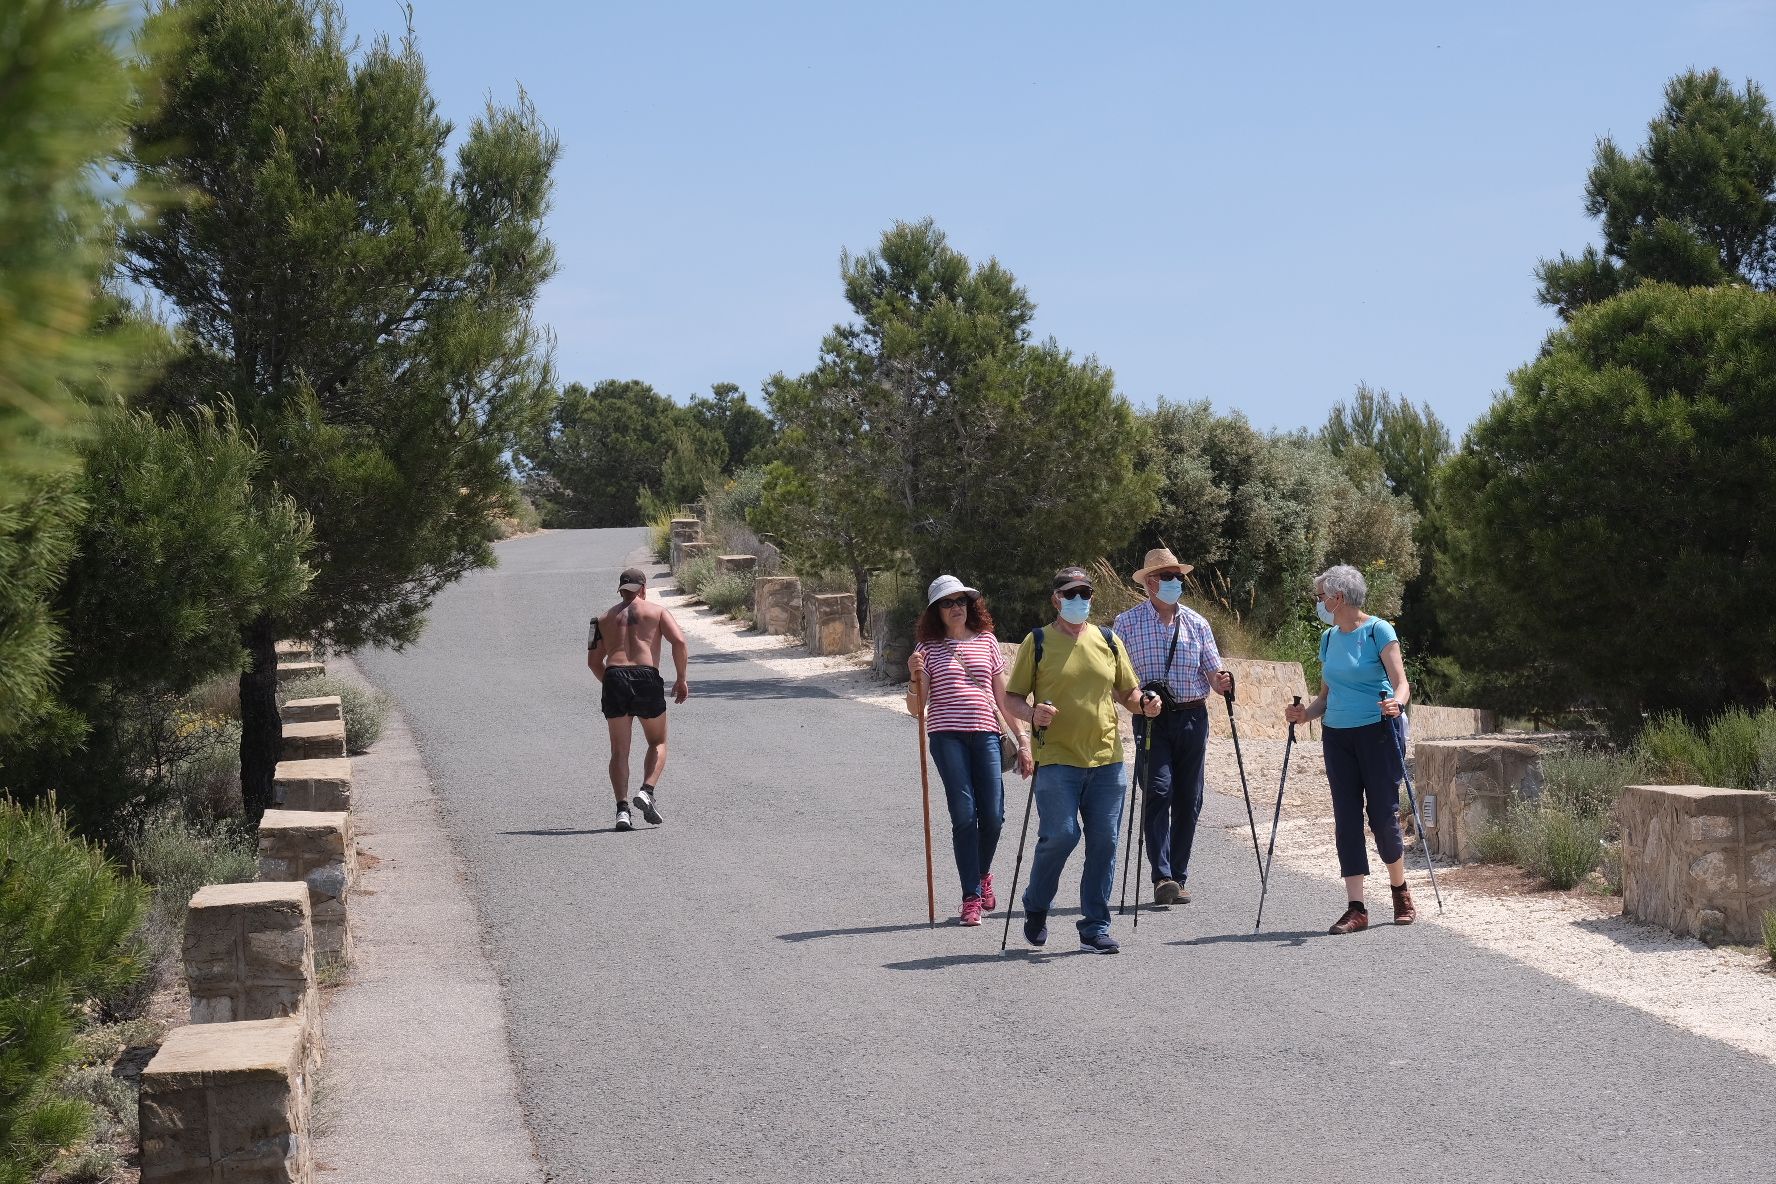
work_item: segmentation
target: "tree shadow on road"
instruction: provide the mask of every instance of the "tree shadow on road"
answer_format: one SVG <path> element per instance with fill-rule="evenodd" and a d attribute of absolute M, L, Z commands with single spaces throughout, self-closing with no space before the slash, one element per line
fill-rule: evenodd
<path fill-rule="evenodd" d="M 840 697 L 827 690 L 783 679 L 717 679 L 699 681 L 693 688 L 693 696 L 704 699 L 740 699 L 749 700 L 772 699 L 836 699 Z"/>
<path fill-rule="evenodd" d="M 1176 946 L 1194 946 L 1224 944 L 1279 944 L 1293 948 L 1305 945 L 1308 939 L 1326 936 L 1321 930 L 1309 931 L 1275 931 L 1252 933 L 1219 934 L 1169 942 L 1165 944 Z"/>

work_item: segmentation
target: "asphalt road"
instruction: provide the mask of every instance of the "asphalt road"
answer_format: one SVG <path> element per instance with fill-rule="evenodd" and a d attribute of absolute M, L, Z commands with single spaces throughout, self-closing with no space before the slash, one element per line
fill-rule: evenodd
<path fill-rule="evenodd" d="M 1079 852 L 1063 878 L 1050 954 L 998 953 L 998 916 L 979 929 L 926 928 L 915 739 L 909 719 L 779 680 L 755 664 L 718 653 L 693 654 L 691 703 L 672 710 L 672 753 L 661 799 L 664 827 L 614 834 L 597 688 L 581 653 L 590 611 L 613 600 L 617 573 L 644 542 L 643 531 L 555 532 L 500 544 L 501 564 L 445 591 L 422 641 L 405 652 L 361 655 L 364 671 L 402 701 L 444 804 L 507 999 L 524 1111 L 555 1181 L 1582 1181 L 1771 1181 L 1776 1073 L 1759 1060 L 1580 991 L 1426 924 L 1335 940 L 1320 935 L 1337 910 L 1336 889 L 1278 870 L 1261 937 L 1249 935 L 1256 888 L 1250 849 L 1206 826 L 1192 872 L 1198 902 L 1113 926 L 1125 953 L 1111 958 L 1072 952 Z M 1012 778 L 998 872 L 1008 882 L 1026 784 Z M 946 825 L 937 805 L 940 906 L 952 911 Z M 1212 821 L 1243 820 L 1243 808 L 1211 794 Z"/>

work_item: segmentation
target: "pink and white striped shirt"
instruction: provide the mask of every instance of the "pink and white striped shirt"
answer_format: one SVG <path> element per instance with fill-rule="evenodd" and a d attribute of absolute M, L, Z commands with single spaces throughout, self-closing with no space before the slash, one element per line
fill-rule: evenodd
<path fill-rule="evenodd" d="M 927 687 L 926 731 L 1000 731 L 995 705 L 994 679 L 1007 668 L 996 638 L 990 633 L 980 633 L 965 641 L 944 640 L 920 643 L 915 651 L 924 655 Z"/>

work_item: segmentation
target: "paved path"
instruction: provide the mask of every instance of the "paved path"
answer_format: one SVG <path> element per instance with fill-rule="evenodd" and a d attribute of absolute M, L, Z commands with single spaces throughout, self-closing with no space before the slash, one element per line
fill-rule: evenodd
<path fill-rule="evenodd" d="M 1256 893 L 1250 849 L 1206 828 L 1192 879 L 1199 903 L 1114 928 L 1126 952 L 1112 959 L 1070 952 L 1062 914 L 1053 955 L 998 954 L 998 926 L 925 928 L 914 739 L 908 719 L 781 681 L 729 654 L 695 655 L 692 703 L 675 711 L 662 828 L 614 834 L 596 689 L 581 652 L 590 608 L 613 599 L 616 574 L 644 540 L 641 531 L 551 533 L 500 545 L 501 565 L 445 592 L 423 642 L 404 653 L 364 655 L 366 673 L 400 698 L 436 781 L 506 995 L 523 1106 L 544 1162 L 556 1181 L 1359 1181 L 1364 1180 L 1769 1181 L 1776 1074 L 1756 1059 L 1576 990 L 1426 924 L 1335 940 L 1319 936 L 1336 907 L 1325 886 L 1279 871 L 1262 937 L 1248 935 Z M 1025 784 L 1013 779 L 999 870 L 1008 880 Z M 1057 905 L 1076 905 L 1077 853 Z M 1211 794 L 1217 822 L 1244 810 Z"/>

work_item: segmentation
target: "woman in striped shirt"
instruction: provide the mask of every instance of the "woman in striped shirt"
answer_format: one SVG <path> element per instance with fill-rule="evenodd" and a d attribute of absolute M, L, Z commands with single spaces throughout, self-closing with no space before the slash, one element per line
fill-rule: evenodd
<path fill-rule="evenodd" d="M 997 907 L 990 867 L 1003 825 L 1003 794 L 1000 717 L 996 705 L 1005 693 L 1007 668 L 993 630 L 993 621 L 979 592 L 947 574 L 932 582 L 928 591 L 928 606 L 916 625 L 917 646 L 908 663 L 912 679 L 906 705 L 915 716 L 923 712 L 930 750 L 945 788 L 952 825 L 954 853 L 963 893 L 960 924 L 979 926 L 983 912 Z"/>

